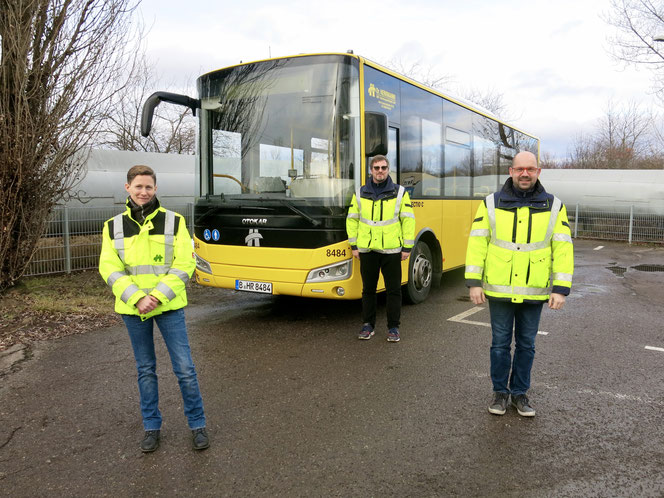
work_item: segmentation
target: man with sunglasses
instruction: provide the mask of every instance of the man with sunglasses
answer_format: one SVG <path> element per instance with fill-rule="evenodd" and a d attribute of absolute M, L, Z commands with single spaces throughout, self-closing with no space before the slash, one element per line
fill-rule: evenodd
<path fill-rule="evenodd" d="M 504 415 L 510 398 L 519 415 L 531 418 L 536 415 L 526 394 L 530 386 L 530 375 L 535 353 L 535 341 L 544 302 L 553 310 L 561 310 L 571 287 L 574 264 L 572 239 L 565 206 L 554 195 L 547 193 L 538 179 L 540 172 L 536 156 L 530 152 L 522 151 L 515 156 L 509 171 L 510 176 L 500 192 L 489 195 L 479 207 L 471 228 L 466 257 L 465 277 L 472 303 L 479 305 L 489 301 L 492 332 L 492 342 L 490 352 L 490 370 L 494 396 L 488 411 L 495 415 Z M 514 335 L 515 349 L 512 358 L 511 345 Z"/>
<path fill-rule="evenodd" d="M 414 243 L 415 219 L 409 196 L 404 187 L 394 183 L 389 175 L 389 161 L 384 155 L 376 155 L 370 161 L 371 177 L 353 196 L 347 217 L 347 231 L 353 255 L 360 260 L 360 270 L 363 284 L 362 299 L 362 312 L 363 326 L 357 338 L 367 340 L 373 336 L 376 322 L 376 290 L 380 272 L 382 273 L 387 293 L 387 324 L 388 330 L 387 341 L 397 343 L 400 339 L 399 331 L 401 308 L 401 280 L 402 276 L 401 261 L 408 259 Z"/>

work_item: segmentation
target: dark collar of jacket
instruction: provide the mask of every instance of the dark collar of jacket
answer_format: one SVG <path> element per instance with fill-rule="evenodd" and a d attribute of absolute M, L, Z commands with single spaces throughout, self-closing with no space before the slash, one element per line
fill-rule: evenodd
<path fill-rule="evenodd" d="M 553 201 L 553 195 L 546 192 L 539 180 L 537 180 L 535 186 L 530 190 L 526 192 L 519 191 L 514 187 L 512 177 L 508 178 L 500 192 L 495 193 L 495 204 L 496 208 L 508 210 L 523 207 L 529 207 L 535 209 L 540 209 L 545 210 L 550 209 Z"/>
<path fill-rule="evenodd" d="M 365 185 L 361 187 L 360 194 L 361 198 L 370 199 L 373 201 L 395 198 L 397 196 L 399 185 L 394 183 L 389 175 L 386 180 L 378 184 L 374 183 L 372 178 L 370 178 Z"/>
<path fill-rule="evenodd" d="M 126 205 L 129 211 L 131 218 L 138 223 L 142 225 L 145 221 L 148 216 L 160 208 L 160 203 L 155 195 L 149 202 L 141 206 L 137 204 L 129 197 L 127 199 Z"/>

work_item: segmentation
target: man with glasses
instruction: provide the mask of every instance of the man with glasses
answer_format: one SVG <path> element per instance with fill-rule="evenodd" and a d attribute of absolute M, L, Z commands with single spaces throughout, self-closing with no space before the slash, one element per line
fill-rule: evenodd
<path fill-rule="evenodd" d="M 348 212 L 346 225 L 353 256 L 360 260 L 360 270 L 363 284 L 362 299 L 362 312 L 363 326 L 357 338 L 367 340 L 374 335 L 376 320 L 376 290 L 380 272 L 382 272 L 387 294 L 387 324 L 388 330 L 387 341 L 397 343 L 400 339 L 399 331 L 401 308 L 401 283 L 402 273 L 401 262 L 407 260 L 414 245 L 415 219 L 409 196 L 404 187 L 394 183 L 389 175 L 389 161 L 384 155 L 376 155 L 370 161 L 371 177 L 354 195 Z"/>
<path fill-rule="evenodd" d="M 530 152 L 522 151 L 515 156 L 509 171 L 510 176 L 500 192 L 489 195 L 479 207 L 471 228 L 466 257 L 465 277 L 472 303 L 479 305 L 489 301 L 492 332 L 492 342 L 490 352 L 490 369 L 494 398 L 488 410 L 491 414 L 504 415 L 510 398 L 519 415 L 531 418 L 536 415 L 526 394 L 530 386 L 530 375 L 535 353 L 535 342 L 544 301 L 553 310 L 561 310 L 570 291 L 574 266 L 572 239 L 565 206 L 554 195 L 547 193 L 538 179 L 540 172 L 536 156 Z M 512 358 L 511 347 L 513 335 L 516 349 Z"/>

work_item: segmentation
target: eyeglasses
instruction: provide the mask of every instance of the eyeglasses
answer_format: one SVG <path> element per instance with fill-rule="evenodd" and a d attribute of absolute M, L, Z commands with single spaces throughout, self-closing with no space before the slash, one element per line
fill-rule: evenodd
<path fill-rule="evenodd" d="M 524 168 L 518 167 L 516 168 L 511 168 L 514 173 L 520 174 L 524 172 L 529 173 L 527 174 L 532 175 L 537 172 L 539 168 Z"/>
<path fill-rule="evenodd" d="M 377 171 L 380 170 L 387 170 L 388 168 L 388 166 L 384 165 L 386 166 L 373 166 L 372 168 Z"/>

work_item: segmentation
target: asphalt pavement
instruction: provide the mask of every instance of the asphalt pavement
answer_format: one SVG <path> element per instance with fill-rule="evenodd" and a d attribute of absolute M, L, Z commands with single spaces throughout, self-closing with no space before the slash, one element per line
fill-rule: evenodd
<path fill-rule="evenodd" d="M 138 447 L 142 434 L 133 355 L 123 325 L 35 345 L 10 373 L 0 377 L 0 496 L 63 496 L 660 496 L 664 495 L 664 436 L 662 430 L 664 359 L 664 247 L 575 240 L 576 268 L 572 293 L 563 311 L 543 311 L 530 395 L 538 416 L 526 420 L 510 408 L 502 418 L 486 412 L 490 400 L 488 308 L 474 306 L 468 299 L 461 271 L 449 272 L 424 304 L 403 307 L 401 343 L 386 342 L 384 298 L 379 299 L 378 333 L 369 341 L 356 340 L 360 325 L 360 302 L 312 300 L 213 290 L 207 301 L 187 308 L 190 338 L 204 399 L 212 446 L 204 452 L 193 452 L 177 385 L 161 338 L 158 342 L 161 407 L 164 418 L 161 447 L 155 453 L 143 454 Z"/>

